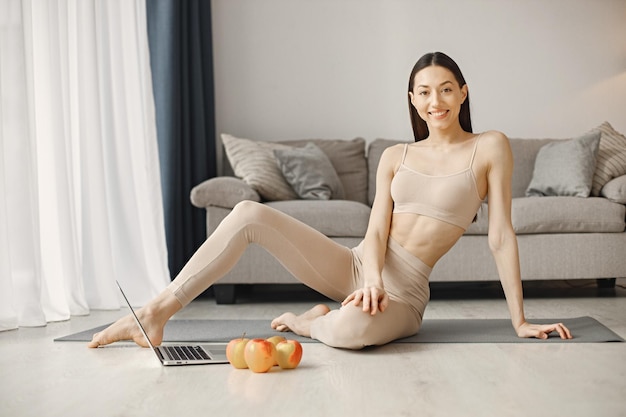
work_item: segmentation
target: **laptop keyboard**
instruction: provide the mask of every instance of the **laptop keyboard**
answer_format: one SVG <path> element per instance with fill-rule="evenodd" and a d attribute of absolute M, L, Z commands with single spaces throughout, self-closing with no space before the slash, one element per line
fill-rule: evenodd
<path fill-rule="evenodd" d="M 169 356 L 173 360 L 194 360 L 211 359 L 200 346 L 163 346 L 160 348 L 164 349 Z"/>

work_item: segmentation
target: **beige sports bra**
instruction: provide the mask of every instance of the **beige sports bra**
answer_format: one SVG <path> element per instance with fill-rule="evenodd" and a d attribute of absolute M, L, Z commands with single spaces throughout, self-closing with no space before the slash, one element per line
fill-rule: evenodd
<path fill-rule="evenodd" d="M 400 166 L 391 183 L 391 196 L 394 202 L 393 213 L 413 213 L 433 218 L 458 226 L 465 230 L 469 227 L 482 203 L 478 190 L 474 173 L 472 167 L 480 135 L 476 138 L 469 166 L 465 169 L 459 172 L 447 175 L 430 175 L 424 174 L 407 167 L 404 163 L 408 147 L 406 143 Z"/>

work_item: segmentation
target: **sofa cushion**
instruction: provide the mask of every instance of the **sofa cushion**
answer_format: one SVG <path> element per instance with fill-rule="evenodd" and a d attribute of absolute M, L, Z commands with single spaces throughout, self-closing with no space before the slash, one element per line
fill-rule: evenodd
<path fill-rule="evenodd" d="M 526 196 L 567 196 L 588 197 L 591 191 L 592 178 L 594 174 L 596 157 L 600 138 L 600 132 L 595 131 L 574 139 L 552 142 L 543 146 L 539 151 L 536 157 L 532 179 L 526 191 Z"/>
<path fill-rule="evenodd" d="M 279 143 L 294 146 L 302 147 L 311 142 L 318 146 L 329 158 L 343 186 L 346 200 L 357 201 L 363 203 L 367 203 L 368 184 L 367 179 L 367 162 L 365 156 L 365 140 L 362 138 L 355 138 L 351 140 L 333 139 L 318 139 L 298 140 L 282 141 Z"/>
<path fill-rule="evenodd" d="M 604 185 L 612 179 L 626 174 L 626 137 L 615 130 L 608 122 L 605 122 L 594 130 L 601 132 L 601 136 L 595 173 L 593 179 L 593 185 L 591 195 L 596 196 L 601 195 L 601 190 Z"/>
<path fill-rule="evenodd" d="M 329 159 L 323 151 L 313 143 L 309 142 L 305 147 L 292 147 L 289 149 L 276 149 L 273 151 L 278 165 L 287 181 L 296 192 L 301 199 L 318 199 L 322 200 L 339 199 L 344 199 L 344 191 L 343 186 L 332 164 Z"/>
<path fill-rule="evenodd" d="M 236 176 L 242 179 L 264 199 L 269 201 L 298 199 L 298 195 L 287 182 L 277 164 L 273 151 L 277 149 L 290 149 L 287 145 L 270 142 L 258 141 L 236 137 L 226 134 L 221 134 L 222 139 L 228 159 Z"/>
<path fill-rule="evenodd" d="M 567 233 L 596 232 L 600 233 L 613 232 L 624 232 L 625 226 L 626 206 L 619 204 L 613 203 L 604 198 L 552 197 L 529 197 L 514 199 L 512 203 L 512 220 L 515 232 L 519 234 L 548 233 Z"/>
<path fill-rule="evenodd" d="M 618 177 L 611 180 L 605 184 L 601 190 L 601 196 L 606 198 L 613 202 L 624 204 L 626 204 L 626 174 Z"/>
<path fill-rule="evenodd" d="M 524 197 L 513 199 L 511 213 L 513 227 L 516 234 L 563 233 L 599 233 L 624 232 L 626 225 L 626 206 L 611 202 L 605 198 L 553 197 Z M 484 235 L 488 233 L 488 205 L 484 203 L 478 213 L 477 222 L 471 224 L 464 234 L 471 235 Z"/>
<path fill-rule="evenodd" d="M 318 200 L 294 200 L 290 201 L 282 201 L 268 202 L 267 205 L 285 213 L 311 226 L 325 235 L 331 237 L 363 237 L 366 231 L 369 219 L 370 211 L 370 207 L 362 203 L 345 200 L 330 200 L 326 201 Z"/>

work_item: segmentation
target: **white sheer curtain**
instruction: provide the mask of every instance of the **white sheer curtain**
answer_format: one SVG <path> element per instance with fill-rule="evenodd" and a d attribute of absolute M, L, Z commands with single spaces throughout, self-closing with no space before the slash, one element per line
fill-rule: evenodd
<path fill-rule="evenodd" d="M 120 280 L 133 304 L 140 305 L 156 295 L 169 282 L 163 218 L 144 0 L 1 0 L 0 5 L 0 331 L 25 326 L 41 326 L 50 321 L 66 320 L 72 315 L 88 314 L 90 309 L 113 309 L 121 306 L 115 280 Z"/>

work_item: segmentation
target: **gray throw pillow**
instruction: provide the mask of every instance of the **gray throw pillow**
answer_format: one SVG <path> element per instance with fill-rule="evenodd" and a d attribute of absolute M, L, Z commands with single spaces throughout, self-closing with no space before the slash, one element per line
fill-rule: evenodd
<path fill-rule="evenodd" d="M 274 149 L 274 153 L 278 166 L 282 172 L 284 177 L 301 199 L 314 199 L 319 200 L 340 199 L 344 199 L 344 190 L 341 182 L 332 164 L 327 156 L 319 147 L 312 143 L 308 143 L 303 147 L 296 147 L 289 149 Z"/>
<path fill-rule="evenodd" d="M 236 176 L 240 178 L 259 194 L 266 201 L 276 201 L 297 199 L 297 195 L 290 185 L 286 182 L 280 170 L 276 164 L 273 150 L 280 149 L 290 149 L 290 146 L 271 142 L 257 141 L 243 138 L 239 138 L 226 134 L 221 134 L 226 154 Z"/>
<path fill-rule="evenodd" d="M 539 151 L 536 158 L 532 179 L 526 191 L 526 196 L 569 196 L 586 197 L 590 196 L 600 138 L 600 131 L 593 131 L 575 139 L 553 142 L 543 146 Z"/>

